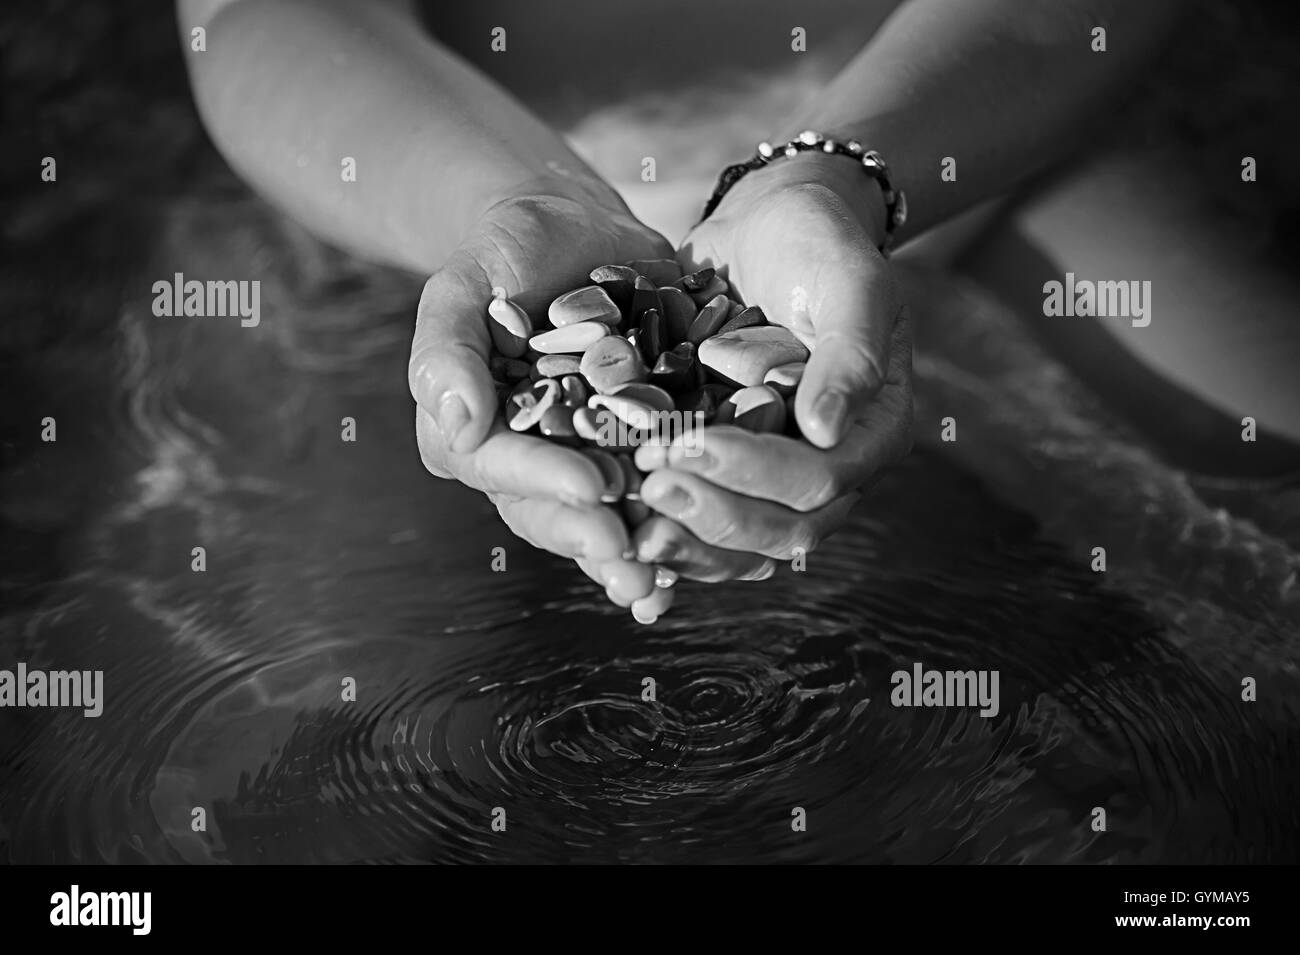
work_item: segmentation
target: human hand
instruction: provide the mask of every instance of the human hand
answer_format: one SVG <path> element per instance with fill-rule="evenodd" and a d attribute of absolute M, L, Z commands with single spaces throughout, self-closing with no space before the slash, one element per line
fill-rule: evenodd
<path fill-rule="evenodd" d="M 613 603 L 631 608 L 637 619 L 648 623 L 666 610 L 672 601 L 671 575 L 660 574 L 657 588 L 655 568 L 630 558 L 629 534 L 620 515 L 600 502 L 604 487 L 599 467 L 575 450 L 511 431 L 500 422 L 498 397 L 489 368 L 490 336 L 485 316 L 495 288 L 503 291 L 539 324 L 552 298 L 589 281 L 588 273 L 594 266 L 637 259 L 673 257 L 669 243 L 635 219 L 615 197 L 602 202 L 542 193 L 496 203 L 449 261 L 427 281 L 420 301 L 409 368 L 409 386 L 417 404 L 416 427 L 421 459 L 435 476 L 453 478 L 486 493 L 512 531 L 535 546 L 576 560 L 585 573 L 603 586 Z"/>
<path fill-rule="evenodd" d="M 678 255 L 686 272 L 709 265 L 726 270 L 734 291 L 748 303 L 761 305 L 772 323 L 788 326 L 812 351 L 795 400 L 795 418 L 806 441 L 727 426 L 708 426 L 694 435 L 695 446 L 642 447 L 635 460 L 647 475 L 641 489 L 643 501 L 662 516 L 645 521 L 633 534 L 638 558 L 663 564 L 694 580 L 761 579 L 774 572 L 774 560 L 787 560 L 813 549 L 843 522 L 861 492 L 882 468 L 902 458 L 910 450 L 912 413 L 911 342 L 906 314 L 888 264 L 877 248 L 884 234 L 884 203 L 879 187 L 844 157 L 805 153 L 749 173 L 729 191 L 711 217 L 690 232 Z"/>

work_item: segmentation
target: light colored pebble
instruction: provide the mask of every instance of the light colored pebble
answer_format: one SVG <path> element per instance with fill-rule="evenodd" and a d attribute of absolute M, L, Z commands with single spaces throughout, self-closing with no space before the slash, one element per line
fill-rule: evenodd
<path fill-rule="evenodd" d="M 784 398 L 774 389 L 764 384 L 739 389 L 726 401 L 731 407 L 730 424 L 756 432 L 780 432 L 784 430 L 786 419 L 786 407 Z"/>
<path fill-rule="evenodd" d="M 573 422 L 576 433 L 585 440 L 594 442 L 600 439 L 600 423 L 598 410 L 587 407 L 582 407 L 573 410 Z"/>
<path fill-rule="evenodd" d="M 619 386 L 634 381 L 643 381 L 647 375 L 647 370 L 636 346 L 621 336 L 609 336 L 594 343 L 584 352 L 579 365 L 581 373 L 596 392 L 609 393 Z"/>
<path fill-rule="evenodd" d="M 507 402 L 507 419 L 510 429 L 517 431 L 526 431 L 539 422 L 543 415 L 557 402 L 560 390 L 558 384 L 552 379 L 544 379 L 525 390 L 516 389 Z"/>
<path fill-rule="evenodd" d="M 806 367 L 806 362 L 800 361 L 779 365 L 769 369 L 763 376 L 763 383 L 773 388 L 782 395 L 789 395 L 794 393 L 800 382 Z"/>
<path fill-rule="evenodd" d="M 541 376 L 548 378 L 559 378 L 569 375 L 577 375 L 580 370 L 580 359 L 578 355 L 560 354 L 547 354 L 538 359 L 536 366 Z"/>
<path fill-rule="evenodd" d="M 653 427 L 659 415 L 653 406 L 637 400 L 617 395 L 596 394 L 587 401 L 589 408 L 597 409 L 604 408 L 609 410 L 629 427 L 636 430 L 648 430 Z"/>
<path fill-rule="evenodd" d="M 609 282 L 626 282 L 630 285 L 635 282 L 638 274 L 636 270 L 627 266 L 615 265 L 605 265 L 592 270 L 589 277 L 592 282 L 598 284 Z"/>
<path fill-rule="evenodd" d="M 603 322 L 593 321 L 585 321 L 579 323 L 568 325 L 535 335 L 529 341 L 529 345 L 538 352 L 544 354 L 569 354 L 585 352 L 589 347 L 601 339 L 611 334 L 611 327 Z"/>
<path fill-rule="evenodd" d="M 767 370 L 777 366 L 806 360 L 809 354 L 807 349 L 787 328 L 769 325 L 745 328 L 708 338 L 697 348 L 700 362 L 726 379 L 742 386 L 760 385 Z"/>
<path fill-rule="evenodd" d="M 589 321 L 599 322 L 609 325 L 618 325 L 622 319 L 621 312 L 604 288 L 598 285 L 591 285 L 561 295 L 552 302 L 548 310 L 548 319 L 557 329 Z"/>
<path fill-rule="evenodd" d="M 527 350 L 529 338 L 534 334 L 531 322 L 526 312 L 518 305 L 505 297 L 494 297 L 488 305 L 489 329 L 494 347 L 499 354 L 508 358 L 518 358 L 524 355 Z"/>

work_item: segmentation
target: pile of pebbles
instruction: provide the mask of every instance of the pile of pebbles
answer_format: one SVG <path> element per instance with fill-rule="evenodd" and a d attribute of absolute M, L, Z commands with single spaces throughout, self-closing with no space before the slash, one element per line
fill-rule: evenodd
<path fill-rule="evenodd" d="M 487 309 L 494 352 L 489 363 L 509 427 L 582 449 L 601 469 L 607 484 L 606 503 L 619 503 L 626 521 L 635 527 L 650 514 L 639 498 L 641 476 L 631 460 L 636 447 L 655 438 L 670 439 L 663 426 L 681 427 L 686 414 L 697 424 L 728 424 L 754 431 L 798 435 L 792 406 L 809 351 L 787 328 L 769 324 L 762 308 L 733 301 L 727 281 L 711 267 L 684 275 L 675 260 L 660 259 L 601 266 L 589 273 L 592 284 L 559 295 L 548 308 L 549 328 L 535 328 L 526 311 L 497 289 Z"/>

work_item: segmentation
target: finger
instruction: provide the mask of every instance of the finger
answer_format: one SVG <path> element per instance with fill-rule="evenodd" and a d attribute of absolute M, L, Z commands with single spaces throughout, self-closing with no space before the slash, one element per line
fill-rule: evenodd
<path fill-rule="evenodd" d="M 644 625 L 651 625 L 670 608 L 674 601 L 675 595 L 675 587 L 657 588 L 648 596 L 634 601 L 631 605 L 632 614 L 636 621 Z"/>
<path fill-rule="evenodd" d="M 716 486 L 693 475 L 669 469 L 660 469 L 646 476 L 641 488 L 642 501 L 656 511 L 679 522 L 703 542 L 719 548 L 760 554 L 780 560 L 788 560 L 800 553 L 809 554 L 842 522 L 860 495 L 854 492 L 837 499 L 825 507 L 804 514 L 771 502 L 742 496 Z"/>
<path fill-rule="evenodd" d="M 636 467 L 646 472 L 665 467 L 696 475 L 738 494 L 775 502 L 800 512 L 815 511 L 848 492 L 869 486 L 881 470 L 905 457 L 911 447 L 912 402 L 909 382 L 889 386 L 851 423 L 842 441 L 826 451 L 802 441 L 780 435 L 757 433 L 730 426 L 707 426 L 666 446 L 645 445 L 636 450 Z"/>
<path fill-rule="evenodd" d="M 496 394 L 487 362 L 490 342 L 485 310 L 493 295 L 488 277 L 467 253 L 458 252 L 426 282 L 417 310 L 416 323 L 407 380 L 415 402 L 432 416 L 450 450 L 463 454 L 472 451 L 487 435 L 497 412 Z"/>
<path fill-rule="evenodd" d="M 723 549 L 704 543 L 675 521 L 656 515 L 641 524 L 632 534 L 632 545 L 639 561 L 665 566 L 686 579 L 713 583 L 734 580 L 765 580 L 775 572 L 775 561 L 757 554 Z"/>
<path fill-rule="evenodd" d="M 417 413 L 417 438 L 423 463 L 435 474 L 449 474 L 469 486 L 486 493 L 502 493 L 523 498 L 552 499 L 577 507 L 596 506 L 607 489 L 599 467 L 578 451 L 538 438 L 516 433 L 497 423 L 485 441 L 470 454 L 448 453 L 443 438 L 431 416 L 421 408 Z"/>
<path fill-rule="evenodd" d="M 900 318 L 901 303 L 894 280 L 878 253 L 872 250 L 850 264 L 844 263 L 820 269 L 809 314 L 816 333 L 811 355 L 796 395 L 795 414 L 801 431 L 809 441 L 819 448 L 833 448 L 843 437 L 851 424 L 887 382 L 891 363 L 891 343 Z"/>
<path fill-rule="evenodd" d="M 620 518 L 607 507 L 577 508 L 552 500 L 522 499 L 499 496 L 497 500 L 499 512 L 511 531 L 534 546 L 559 556 L 597 563 L 616 560 L 626 562 L 622 556 L 630 550 L 626 528 Z M 644 592 L 654 585 L 652 579 Z"/>
<path fill-rule="evenodd" d="M 635 602 L 651 595 L 655 589 L 653 568 L 633 560 L 620 558 L 615 559 L 597 560 L 579 559 L 579 565 L 587 575 L 605 587 L 607 597 L 618 606 L 625 608 L 632 607 Z"/>

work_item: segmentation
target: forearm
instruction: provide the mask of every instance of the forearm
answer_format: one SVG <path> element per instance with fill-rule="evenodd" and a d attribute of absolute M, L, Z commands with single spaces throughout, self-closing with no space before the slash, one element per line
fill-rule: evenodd
<path fill-rule="evenodd" d="M 780 132 L 788 138 L 807 128 L 845 139 L 854 138 L 881 153 L 890 164 L 894 185 L 907 193 L 910 218 L 898 237 L 909 237 L 1017 184 L 1081 143 L 1089 126 L 1145 64 L 1172 21 L 1175 0 L 913 0 L 901 7 L 860 55 Z M 1093 52 L 1091 30 L 1099 25 L 1107 29 L 1107 52 Z M 945 157 L 952 157 L 955 180 L 941 179 Z"/>
<path fill-rule="evenodd" d="M 379 3 L 323 3 L 294 0 L 247 0 L 220 9 L 207 25 L 207 52 L 190 52 L 183 3 L 181 25 L 198 107 L 216 144 L 234 168 L 271 201 L 325 239 L 365 257 L 427 273 L 436 268 L 458 244 L 483 211 L 496 202 L 524 192 L 543 191 L 615 201 L 613 192 L 567 148 L 562 139 L 501 89 L 419 31 L 413 16 L 400 7 Z M 355 181 L 344 180 L 344 157 L 355 159 Z"/>

